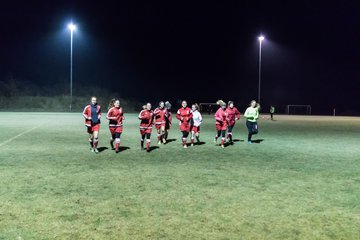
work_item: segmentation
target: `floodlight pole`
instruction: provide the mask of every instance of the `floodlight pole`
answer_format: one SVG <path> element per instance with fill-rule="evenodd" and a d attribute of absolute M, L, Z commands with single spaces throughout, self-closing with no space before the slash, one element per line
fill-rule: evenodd
<path fill-rule="evenodd" d="M 258 103 L 260 103 L 261 91 L 261 66 L 262 54 L 261 49 L 262 51 L 262 42 L 264 39 L 263 35 L 258 38 L 259 42 L 259 60 L 258 77 Z"/>
<path fill-rule="evenodd" d="M 72 112 L 73 93 L 73 60 L 73 33 L 74 29 L 73 25 L 70 25 L 70 104 L 69 109 L 70 107 L 70 112 Z"/>

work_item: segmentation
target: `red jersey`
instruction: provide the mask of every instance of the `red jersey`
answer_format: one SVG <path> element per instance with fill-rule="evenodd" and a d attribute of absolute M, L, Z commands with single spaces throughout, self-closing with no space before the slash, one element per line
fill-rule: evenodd
<path fill-rule="evenodd" d="M 122 126 L 122 122 L 124 119 L 123 111 L 121 107 L 119 108 L 114 107 L 110 108 L 107 114 L 107 117 L 106 117 L 109 121 L 109 127 L 120 127 Z"/>
<path fill-rule="evenodd" d="M 218 129 L 218 126 L 221 126 L 221 130 L 225 130 L 227 126 L 227 116 L 228 114 L 225 109 L 224 111 L 223 108 L 220 107 L 216 112 L 215 114 L 215 118 L 217 127 Z"/>
<path fill-rule="evenodd" d="M 101 107 L 98 105 L 87 105 L 84 109 L 82 114 L 85 119 L 85 125 L 89 127 L 95 124 L 99 124 L 100 123 L 101 113 Z M 92 112 L 92 109 L 96 111 L 94 112 Z"/>
<path fill-rule="evenodd" d="M 148 110 L 146 109 L 140 112 L 138 117 L 141 121 L 140 122 L 140 129 L 151 129 L 152 127 L 154 114 L 152 110 Z"/>
<path fill-rule="evenodd" d="M 192 118 L 192 113 L 190 108 L 186 107 L 187 108 L 180 108 L 177 112 L 176 116 L 180 121 L 180 129 L 181 131 L 185 131 L 189 132 L 190 130 L 190 121 Z"/>
<path fill-rule="evenodd" d="M 236 120 L 240 119 L 240 113 L 236 107 L 230 108 L 229 106 L 226 110 L 227 114 L 227 121 L 228 125 L 234 125 Z"/>
<path fill-rule="evenodd" d="M 168 116 L 168 112 L 166 108 L 157 108 L 154 110 L 155 124 L 157 125 L 161 124 L 165 124 L 166 123 L 166 119 Z"/>
<path fill-rule="evenodd" d="M 190 108 L 186 107 L 187 108 L 181 108 L 178 110 L 176 115 L 177 119 L 179 119 L 181 123 L 190 123 L 191 117 L 192 119 L 192 113 Z"/>

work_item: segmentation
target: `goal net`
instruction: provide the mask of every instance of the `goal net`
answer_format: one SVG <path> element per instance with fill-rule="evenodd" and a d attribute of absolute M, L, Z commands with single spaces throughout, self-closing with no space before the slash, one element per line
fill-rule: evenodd
<path fill-rule="evenodd" d="M 286 114 L 293 115 L 311 115 L 311 105 L 286 105 Z"/>
<path fill-rule="evenodd" d="M 214 113 L 218 109 L 218 105 L 215 103 L 199 103 L 200 111 L 200 112 L 207 113 L 210 115 L 210 114 Z"/>

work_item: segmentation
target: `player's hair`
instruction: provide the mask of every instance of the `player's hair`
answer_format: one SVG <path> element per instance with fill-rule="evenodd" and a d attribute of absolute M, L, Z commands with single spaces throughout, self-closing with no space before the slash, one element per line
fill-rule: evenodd
<path fill-rule="evenodd" d="M 196 103 L 194 103 L 193 106 L 195 106 L 195 109 L 198 110 L 199 110 L 199 105 Z"/>
<path fill-rule="evenodd" d="M 222 100 L 218 100 L 216 103 L 217 105 L 224 106 L 225 105 L 226 107 L 226 103 Z"/>
<path fill-rule="evenodd" d="M 165 107 L 168 109 L 170 109 L 172 105 L 171 105 L 169 101 L 166 101 L 165 103 Z"/>
<path fill-rule="evenodd" d="M 234 104 L 234 102 L 232 101 L 228 101 L 228 106 L 230 106 L 230 104 Z"/>
<path fill-rule="evenodd" d="M 251 100 L 249 104 L 250 107 L 253 101 L 254 102 L 256 103 L 256 100 Z"/>
<path fill-rule="evenodd" d="M 142 109 L 145 110 L 146 108 L 146 104 L 142 106 Z"/>
<path fill-rule="evenodd" d="M 161 103 L 163 103 L 165 108 L 165 103 L 162 101 L 160 101 L 159 104 L 160 107 Z"/>
<path fill-rule="evenodd" d="M 116 99 L 114 98 L 112 99 L 111 99 L 109 103 L 108 108 L 109 109 L 113 107 L 114 107 L 114 106 Z"/>

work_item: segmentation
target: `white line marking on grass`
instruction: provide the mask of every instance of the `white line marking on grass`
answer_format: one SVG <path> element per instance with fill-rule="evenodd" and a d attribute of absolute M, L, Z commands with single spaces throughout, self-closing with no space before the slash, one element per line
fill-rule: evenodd
<path fill-rule="evenodd" d="M 15 136 L 1 143 L 0 142 L 0 147 L 1 147 L 17 138 L 22 136 L 42 126 L 45 123 L 42 123 L 30 129 Z"/>

